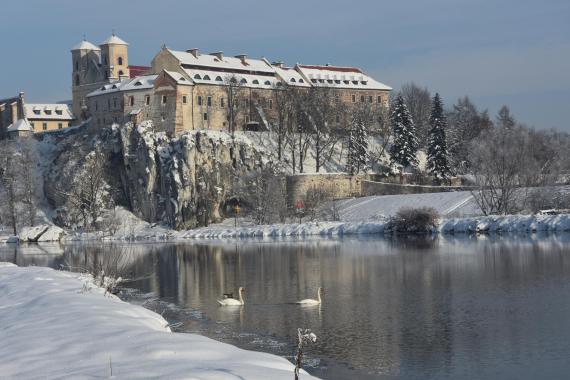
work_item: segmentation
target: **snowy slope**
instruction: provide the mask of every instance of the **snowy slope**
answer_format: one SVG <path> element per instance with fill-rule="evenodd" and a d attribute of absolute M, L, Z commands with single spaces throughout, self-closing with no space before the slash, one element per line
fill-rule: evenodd
<path fill-rule="evenodd" d="M 393 215 L 400 209 L 406 207 L 418 208 L 419 207 L 434 207 L 442 217 L 455 216 L 469 216 L 480 215 L 478 208 L 473 200 L 471 193 L 467 191 L 460 192 L 451 192 L 399 195 L 374 196 L 337 201 L 336 205 L 339 211 L 340 219 L 346 221 L 378 220 Z"/>
<path fill-rule="evenodd" d="M 20 268 L 8 263 L 0 263 L 0 377 L 18 379 L 109 378 L 111 374 L 117 379 L 158 378 L 179 379 L 292 379 L 294 366 L 285 359 L 273 355 L 244 350 L 194 334 L 170 333 L 165 321 L 161 316 L 139 306 L 128 304 L 113 296 L 104 296 L 102 290 L 93 286 L 89 278 L 81 275 L 38 267 Z M 305 373 L 301 379 L 314 378 Z"/>

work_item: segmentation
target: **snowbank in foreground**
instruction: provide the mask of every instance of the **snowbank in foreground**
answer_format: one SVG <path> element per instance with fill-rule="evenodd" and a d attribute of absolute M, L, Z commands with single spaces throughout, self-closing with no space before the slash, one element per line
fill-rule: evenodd
<path fill-rule="evenodd" d="M 104 295 L 102 289 L 95 287 L 87 276 L 38 267 L 21 268 L 8 263 L 0 263 L 0 370 L 1 378 L 108 378 L 111 374 L 118 379 L 150 378 L 187 379 L 292 379 L 294 366 L 285 359 L 273 355 L 244 350 L 194 334 L 170 333 L 165 321 L 161 316 L 139 306 L 128 304 L 113 296 Z M 305 374 L 302 379 L 314 378 Z"/>

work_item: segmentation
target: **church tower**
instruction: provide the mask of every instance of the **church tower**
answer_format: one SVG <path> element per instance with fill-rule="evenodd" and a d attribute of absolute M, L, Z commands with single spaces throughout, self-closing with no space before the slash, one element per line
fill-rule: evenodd
<path fill-rule="evenodd" d="M 94 83 L 100 82 L 105 79 L 99 67 L 101 49 L 84 39 L 80 43 L 76 45 L 71 49 L 72 59 L 72 107 L 74 115 L 79 122 L 86 118 L 86 101 L 85 96 L 91 91 Z"/>
<path fill-rule="evenodd" d="M 100 45 L 101 49 L 101 66 L 105 74 L 105 77 L 111 81 L 115 81 L 130 77 L 128 58 L 128 43 L 121 39 L 113 33 L 112 36 L 107 39 Z"/>

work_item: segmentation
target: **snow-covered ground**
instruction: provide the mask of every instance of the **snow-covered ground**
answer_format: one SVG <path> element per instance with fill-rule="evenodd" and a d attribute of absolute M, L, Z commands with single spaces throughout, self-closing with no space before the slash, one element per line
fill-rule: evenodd
<path fill-rule="evenodd" d="M 126 303 L 111 295 L 104 295 L 103 290 L 94 286 L 88 276 L 39 267 L 20 268 L 12 264 L 0 262 L 0 377 L 17 379 L 110 378 L 124 379 L 147 378 L 193 379 L 292 379 L 294 366 L 285 359 L 269 354 L 244 350 L 194 334 L 171 333 L 166 321 L 159 315 L 142 307 Z M 315 378 L 304 373 L 302 379 Z"/>

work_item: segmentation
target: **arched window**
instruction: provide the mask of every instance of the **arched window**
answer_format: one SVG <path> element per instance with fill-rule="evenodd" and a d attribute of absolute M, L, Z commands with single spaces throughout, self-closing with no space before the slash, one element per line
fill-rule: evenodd
<path fill-rule="evenodd" d="M 199 74 L 195 74 L 194 77 L 194 79 L 198 79 L 198 80 L 202 79 L 200 75 Z"/>
<path fill-rule="evenodd" d="M 255 84 L 259 84 L 259 81 L 256 79 L 255 81 L 254 79 L 252 83 Z"/>
<path fill-rule="evenodd" d="M 207 75 L 206 75 L 202 78 L 205 80 L 210 80 L 210 77 Z"/>
<path fill-rule="evenodd" d="M 220 77 L 222 76 L 217 76 L 215 80 L 217 81 L 221 81 L 220 82 L 224 80 Z"/>
<path fill-rule="evenodd" d="M 265 81 L 264 84 L 267 85 L 271 85 L 270 81 Z"/>
<path fill-rule="evenodd" d="M 120 69 L 119 74 L 120 78 L 122 76 L 124 76 L 124 72 L 121 70 Z"/>
<path fill-rule="evenodd" d="M 242 84 L 246 84 L 247 82 L 248 81 L 244 78 L 242 78 L 240 82 Z"/>
<path fill-rule="evenodd" d="M 118 65 L 123 65 L 123 59 L 122 57 L 118 57 Z"/>
<path fill-rule="evenodd" d="M 75 78 L 75 85 L 78 86 L 80 85 L 80 80 L 79 75 L 76 75 Z"/>
<path fill-rule="evenodd" d="M 299 79 L 299 83 L 304 83 L 304 80 L 303 79 Z"/>
<path fill-rule="evenodd" d="M 296 83 L 296 79 L 295 78 L 291 78 L 291 80 L 290 80 L 292 83 Z"/>

